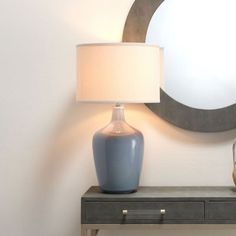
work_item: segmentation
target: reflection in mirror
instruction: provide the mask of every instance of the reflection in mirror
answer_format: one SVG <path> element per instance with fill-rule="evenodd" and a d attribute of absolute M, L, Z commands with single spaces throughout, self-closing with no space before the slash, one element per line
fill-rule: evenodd
<path fill-rule="evenodd" d="M 157 10 L 151 20 L 147 33 L 146 42 L 159 45 L 164 48 L 164 91 L 170 96 L 179 102 L 191 107 L 203 109 L 215 109 L 225 107 L 236 103 L 236 32 L 235 28 L 236 16 L 236 0 L 165 0 Z"/>

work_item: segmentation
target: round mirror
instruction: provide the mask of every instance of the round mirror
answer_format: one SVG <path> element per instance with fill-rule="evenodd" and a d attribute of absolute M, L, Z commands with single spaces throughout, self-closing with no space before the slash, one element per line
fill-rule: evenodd
<path fill-rule="evenodd" d="M 206 109 L 213 109 L 222 108 L 236 103 L 236 32 L 235 28 L 236 16 L 236 0 L 225 0 L 223 5 L 221 0 L 165 0 L 156 10 L 149 24 L 146 36 L 146 42 L 159 45 L 164 48 L 164 83 L 162 89 L 171 97 L 177 101 L 193 108 Z"/>
<path fill-rule="evenodd" d="M 161 102 L 156 104 L 146 104 L 153 112 L 170 123 L 182 128 L 189 130 L 203 132 L 216 132 L 228 130 L 236 128 L 236 72 L 235 68 L 236 54 L 235 44 L 236 40 L 234 23 L 236 20 L 234 13 L 236 9 L 236 0 L 160 0 L 135 0 L 130 10 L 125 23 L 123 34 L 123 42 L 148 42 L 158 44 L 164 47 L 165 65 L 165 72 L 163 85 L 161 91 Z"/>

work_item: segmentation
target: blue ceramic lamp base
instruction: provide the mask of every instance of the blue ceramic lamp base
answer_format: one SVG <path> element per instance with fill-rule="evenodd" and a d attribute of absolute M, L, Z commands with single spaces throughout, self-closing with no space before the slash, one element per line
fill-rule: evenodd
<path fill-rule="evenodd" d="M 137 191 L 139 183 L 143 157 L 144 143 L 143 136 L 141 132 L 127 124 L 124 117 L 124 107 L 120 105 L 113 106 L 112 120 L 107 126 L 97 131 L 93 138 L 93 151 L 96 170 L 99 184 L 102 191 L 108 193 L 129 193 Z"/>

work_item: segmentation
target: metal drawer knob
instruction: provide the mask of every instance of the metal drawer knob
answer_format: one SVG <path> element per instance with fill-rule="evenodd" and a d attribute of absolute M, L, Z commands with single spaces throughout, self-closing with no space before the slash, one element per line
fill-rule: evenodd
<path fill-rule="evenodd" d="M 125 217 L 128 213 L 128 210 L 124 209 L 123 211 L 122 209 L 122 213 Z"/>
<path fill-rule="evenodd" d="M 165 209 L 161 209 L 160 212 L 161 215 L 165 215 L 166 211 Z"/>

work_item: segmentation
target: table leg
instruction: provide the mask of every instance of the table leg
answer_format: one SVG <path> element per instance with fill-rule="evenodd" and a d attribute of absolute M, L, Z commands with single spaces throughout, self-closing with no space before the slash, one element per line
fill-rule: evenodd
<path fill-rule="evenodd" d="M 84 228 L 82 224 L 81 226 L 81 236 L 87 236 L 87 231 L 88 231 L 85 227 Z"/>
<path fill-rule="evenodd" d="M 96 230 L 92 229 L 94 230 L 91 230 L 91 236 L 97 236 L 98 232 L 98 230 L 94 229 Z"/>

